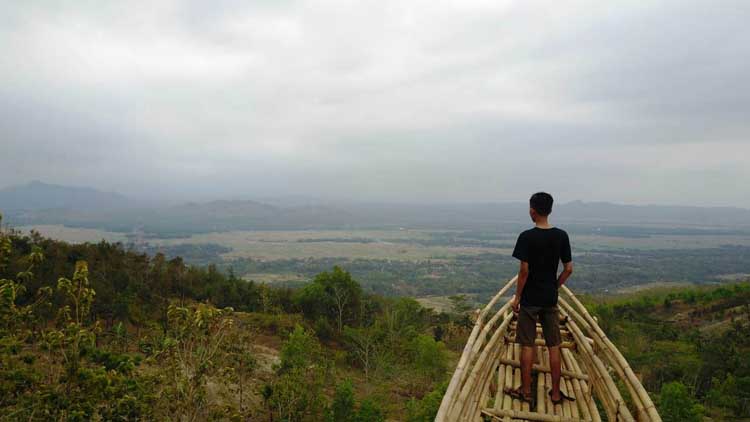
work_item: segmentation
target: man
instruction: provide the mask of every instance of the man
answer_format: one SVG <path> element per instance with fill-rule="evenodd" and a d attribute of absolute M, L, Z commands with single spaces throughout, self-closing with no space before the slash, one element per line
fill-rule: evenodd
<path fill-rule="evenodd" d="M 520 233 L 512 255 L 520 261 L 516 293 L 512 304 L 514 312 L 518 315 L 516 341 L 522 346 L 521 363 L 522 385 L 515 389 L 506 388 L 505 392 L 515 398 L 531 403 L 533 408 L 532 380 L 531 373 L 534 356 L 537 320 L 541 324 L 546 345 L 549 351 L 552 389 L 549 393 L 552 403 L 559 404 L 563 399 L 574 400 L 560 392 L 561 362 L 559 318 L 557 308 L 558 288 L 563 285 L 572 273 L 573 269 L 569 239 L 565 231 L 550 225 L 548 218 L 552 210 L 553 198 L 549 193 L 539 192 L 531 196 L 529 214 L 536 227 Z M 557 275 L 560 260 L 565 265 L 561 274 Z"/>

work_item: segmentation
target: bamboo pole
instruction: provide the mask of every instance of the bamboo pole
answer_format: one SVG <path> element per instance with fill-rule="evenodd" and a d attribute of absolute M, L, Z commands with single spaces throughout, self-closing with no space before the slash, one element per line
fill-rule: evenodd
<path fill-rule="evenodd" d="M 476 414 L 474 419 L 479 416 L 479 409 L 483 406 L 487 406 L 489 384 L 492 377 L 488 375 L 489 376 L 485 376 L 478 393 L 476 393 L 471 397 L 473 398 L 469 408 L 470 410 L 475 409 L 472 413 Z M 486 372 L 491 373 L 491 370 Z"/>
<path fill-rule="evenodd" d="M 563 369 L 561 373 L 563 377 L 567 377 L 573 379 L 588 380 L 588 375 L 581 373 Z M 551 371 L 549 367 L 539 364 L 535 364 L 531 367 L 535 371 L 545 373 L 550 373 Z M 511 365 L 515 367 L 520 367 L 520 362 L 510 359 L 500 358 L 500 363 L 506 365 Z M 543 346 L 537 346 L 540 350 L 544 348 Z"/>
<path fill-rule="evenodd" d="M 581 344 L 583 351 L 582 355 L 585 355 L 590 358 L 594 365 L 598 369 L 600 377 L 603 381 L 610 398 L 614 401 L 615 407 L 615 413 L 620 415 L 624 421 L 629 422 L 634 421 L 634 420 L 621 395 L 617 387 L 600 359 L 595 355 L 591 346 L 584 342 Z M 571 321 L 568 325 L 576 338 L 583 337 L 582 333 L 575 323 Z"/>
<path fill-rule="evenodd" d="M 462 390 L 462 394 L 468 390 L 468 397 L 472 397 L 478 388 L 482 388 L 485 381 L 489 376 L 492 370 L 497 364 L 497 356 L 501 349 L 505 348 L 505 344 L 500 340 L 506 331 L 510 316 L 506 318 L 490 339 L 480 354 L 476 361 L 471 375 L 475 375 L 470 387 L 465 385 Z"/>
<path fill-rule="evenodd" d="M 626 368 L 623 367 L 617 357 L 619 353 L 606 336 L 602 336 L 603 332 L 598 332 L 592 327 L 593 336 L 597 339 L 595 350 L 600 350 L 607 359 L 611 367 L 614 368 L 623 383 L 627 388 L 634 406 L 637 411 L 637 419 L 640 421 L 650 421 L 651 417 L 647 410 L 648 405 L 643 403 L 642 399 L 638 392 L 638 388 L 643 389 L 636 377 L 635 382 L 627 376 Z M 576 320 L 584 320 L 584 317 L 575 310 L 563 299 L 559 302 L 565 307 L 567 312 Z M 589 320 L 586 323 L 590 328 Z"/>
<path fill-rule="evenodd" d="M 530 408 L 530 403 L 529 403 L 525 401 L 522 401 L 520 402 L 521 406 L 521 410 L 524 411 L 531 411 L 534 410 Z M 520 358 L 521 356 L 523 352 L 523 348 L 521 347 L 518 348 L 520 349 L 519 351 L 521 354 L 519 357 Z M 530 390 L 531 394 L 533 394 L 533 392 L 534 391 Z M 520 375 L 523 377 L 523 374 Z M 531 388 L 531 385 L 528 387 Z"/>
<path fill-rule="evenodd" d="M 570 381 L 572 388 L 575 393 L 577 404 L 583 419 L 590 421 L 592 417 L 589 410 L 588 403 L 591 399 L 590 397 L 586 397 L 586 395 L 581 387 L 581 380 L 573 378 Z M 561 350 L 561 358 L 568 370 L 576 370 L 566 351 Z"/>
<path fill-rule="evenodd" d="M 563 415 L 572 418 L 577 419 L 579 415 L 578 414 L 575 402 L 571 402 L 567 400 L 563 400 Z M 560 381 L 560 390 L 570 397 L 576 398 L 575 392 L 570 387 L 566 378 L 561 376 Z M 564 363 L 562 359 L 562 348 L 560 351 L 560 367 L 561 371 L 565 367 Z"/>
<path fill-rule="evenodd" d="M 480 384 L 482 385 L 478 392 L 472 395 L 472 400 L 468 409 L 467 415 L 474 414 L 473 420 L 476 420 L 481 417 L 481 408 L 488 406 L 487 400 L 488 400 L 488 390 L 490 381 L 492 377 L 488 375 Z M 485 371 L 490 374 L 491 374 L 491 371 Z"/>
<path fill-rule="evenodd" d="M 505 379 L 505 370 L 508 365 L 500 364 L 499 366 L 497 380 L 497 388 L 494 405 L 495 408 L 498 409 L 502 408 L 502 402 L 504 397 Z"/>
<path fill-rule="evenodd" d="M 458 404 L 460 404 L 462 409 L 466 406 L 464 403 L 458 401 L 455 397 L 466 387 L 466 383 L 471 372 L 476 366 L 475 361 L 476 353 L 473 352 L 473 347 L 467 352 L 467 358 L 462 369 L 462 373 L 457 382 L 457 387 L 454 394 L 452 393 L 454 397 L 449 404 L 449 408 L 446 412 L 446 416 L 455 413 L 452 408 Z M 478 331 L 481 326 L 482 320 L 480 316 L 474 329 Z M 498 313 L 504 312 L 505 307 L 503 307 Z M 474 338 L 473 341 L 477 340 L 478 333 Z M 470 346 L 468 341 L 466 346 Z M 509 307 L 509 303 L 505 305 Z"/>
<path fill-rule="evenodd" d="M 515 389 L 522 384 L 521 373 L 520 368 L 514 368 L 513 374 L 513 383 Z M 520 354 L 521 350 L 519 344 L 513 344 L 512 347 L 514 351 L 514 358 L 520 360 L 521 358 Z M 521 411 L 520 404 L 520 400 L 514 398 L 512 401 L 512 409 Z"/>
<path fill-rule="evenodd" d="M 472 358 L 472 344 L 479 332 L 480 324 L 479 320 L 475 325 L 468 339 L 458 363 L 442 401 L 434 422 L 445 422 L 447 414 L 454 405 L 454 396 L 456 395 L 456 391 L 467 365 Z"/>
<path fill-rule="evenodd" d="M 486 403 L 485 399 L 492 374 L 497 365 L 498 354 L 505 348 L 505 345 L 500 339 L 505 332 L 510 321 L 512 314 L 508 314 L 501 325 L 482 351 L 472 371 L 476 375 L 474 379 L 466 382 L 472 384 L 468 386 L 468 392 L 466 396 L 468 399 L 468 403 L 462 403 L 463 408 L 459 413 L 461 420 L 470 419 L 469 415 L 474 414 L 474 419 L 480 418 L 481 403 Z M 467 386 L 463 386 L 462 393 L 467 390 Z"/>
<path fill-rule="evenodd" d="M 510 387 L 510 388 L 514 388 L 513 383 L 513 376 L 514 368 L 511 367 L 506 370 L 506 385 Z M 512 407 L 512 399 L 509 395 L 505 395 L 503 403 L 503 408 L 508 409 Z M 506 358 L 512 361 L 513 356 L 514 348 L 512 347 L 508 347 L 506 353 Z M 510 416 L 504 418 L 504 422 L 510 422 Z"/>
<path fill-rule="evenodd" d="M 571 418 L 580 418 L 579 405 L 578 400 L 579 400 L 575 390 L 573 387 L 571 380 L 562 378 L 560 384 L 565 386 L 565 390 L 569 396 L 575 398 L 576 400 L 575 402 L 571 402 L 570 404 Z"/>
<path fill-rule="evenodd" d="M 590 354 L 588 349 L 579 348 L 579 352 L 580 362 L 584 365 L 589 376 L 589 385 L 600 399 L 607 415 L 607 419 L 612 421 L 616 420 L 616 416 L 617 412 L 615 403 L 608 393 L 607 388 L 603 381 L 604 376 L 594 362 Z M 579 329 L 575 322 L 571 320 L 568 322 L 568 326 L 576 337 L 575 330 Z"/>
<path fill-rule="evenodd" d="M 590 386 L 587 381 L 578 381 L 580 389 L 581 389 L 589 412 L 588 412 L 593 422 L 601 422 L 601 416 L 594 400 L 593 395 L 593 386 Z M 574 370 L 581 371 L 581 368 L 578 362 L 574 357 L 572 352 L 568 350 L 562 350 L 563 356 L 567 356 Z"/>
<path fill-rule="evenodd" d="M 563 292 L 579 307 L 584 318 L 588 320 L 595 333 L 599 334 L 603 338 L 604 342 L 615 356 L 615 360 L 621 365 L 627 379 L 632 383 L 645 411 L 647 412 L 652 422 L 661 422 L 661 418 L 658 413 L 653 402 L 648 393 L 637 378 L 631 367 L 619 351 L 611 342 L 595 320 L 588 312 L 585 307 L 566 286 L 562 286 Z"/>
<path fill-rule="evenodd" d="M 516 283 L 517 279 L 517 275 L 510 279 L 506 284 L 481 311 L 480 316 L 487 314 L 489 311 L 495 304 L 512 286 L 512 285 Z"/>
<path fill-rule="evenodd" d="M 479 355 L 483 347 L 486 347 L 485 341 L 490 330 L 495 325 L 496 321 L 510 309 L 511 301 L 509 301 L 498 310 L 488 323 L 484 325 L 474 342 L 470 355 L 472 360 L 469 361 L 467 365 L 472 366 L 476 364 L 472 361 Z M 457 390 L 461 391 L 464 387 L 465 383 L 467 379 L 468 373 L 465 371 L 462 378 L 459 382 L 459 386 Z M 483 322 L 484 316 L 481 318 Z"/>
<path fill-rule="evenodd" d="M 639 415 L 639 419 L 643 419 L 641 415 L 650 418 L 645 410 L 645 406 L 637 392 L 637 386 L 632 383 L 628 378 L 625 370 L 618 361 L 612 348 L 606 344 L 606 339 L 601 336 L 600 333 L 592 328 L 591 330 L 597 341 L 595 350 L 601 350 L 608 359 L 608 361 L 618 374 L 618 375 L 624 382 L 628 390 Z M 584 317 L 574 309 L 564 299 L 560 299 L 560 303 L 572 317 L 578 321 L 585 321 Z M 592 326 L 587 322 L 585 322 L 590 327 Z"/>
<path fill-rule="evenodd" d="M 546 402 L 545 400 L 546 392 L 544 387 L 545 371 L 538 370 L 537 381 L 537 407 L 536 411 L 539 413 L 546 413 Z M 543 357 L 544 351 L 541 346 L 538 346 L 536 356 L 541 364 L 539 365 L 533 365 L 539 367 L 540 367 L 543 361 Z"/>
<path fill-rule="evenodd" d="M 506 409 L 497 410 L 490 408 L 482 410 L 482 413 L 494 418 L 508 417 L 515 419 L 543 422 L 581 422 L 581 419 L 575 419 L 568 417 L 557 415 L 541 414 L 543 413 L 512 410 Z"/>
<path fill-rule="evenodd" d="M 481 394 L 474 394 L 475 398 L 481 395 L 482 399 L 478 401 L 472 402 L 470 409 L 473 411 L 475 420 L 481 417 L 481 412 L 482 404 L 483 402 L 485 407 L 487 405 L 489 390 L 489 385 L 493 377 L 495 368 L 498 366 L 498 357 L 503 352 L 506 347 L 503 343 L 499 342 L 492 348 L 495 350 L 491 350 L 483 370 L 480 374 L 487 374 L 483 376 L 485 378 L 479 391 Z M 509 314 L 507 318 L 511 318 Z"/>
<path fill-rule="evenodd" d="M 509 316 L 503 322 L 490 339 L 487 345 L 482 351 L 474 365 L 458 397 L 457 404 L 462 407 L 455 412 L 450 412 L 459 417 L 466 411 L 466 400 L 476 388 L 478 384 L 483 384 L 482 382 L 476 383 L 483 378 L 476 379 L 487 375 L 480 372 L 485 368 L 485 363 L 489 354 L 492 350 L 493 345 L 497 343 L 507 329 L 511 319 Z M 510 305 L 510 300 L 503 308 Z"/>
<path fill-rule="evenodd" d="M 616 385 L 611 377 L 608 373 L 604 379 L 610 394 L 615 403 L 617 412 L 618 420 L 622 420 L 626 422 L 635 422 L 635 419 L 632 415 L 625 401 L 622 397 Z M 593 359 L 598 366 L 604 368 L 603 362 L 596 355 L 592 355 Z"/>
<path fill-rule="evenodd" d="M 551 414 L 562 416 L 562 408 L 561 404 L 554 404 L 551 400 L 551 398 L 548 393 L 553 387 L 551 373 L 546 373 L 545 376 L 546 385 L 545 388 L 545 398 L 550 415 Z M 545 364 L 549 367 L 551 363 L 548 348 L 544 353 L 544 360 Z"/>
<path fill-rule="evenodd" d="M 484 345 L 484 340 L 487 339 L 487 335 L 494 326 L 499 318 L 505 314 L 510 307 L 511 304 L 509 300 L 501 309 L 496 312 L 493 316 L 483 327 L 473 347 L 472 352 L 475 354 L 479 352 Z"/>
<path fill-rule="evenodd" d="M 576 349 L 576 343 L 568 341 L 563 341 L 558 347 L 569 349 Z M 515 336 L 505 336 L 505 343 L 516 343 L 516 339 Z M 546 346 L 545 340 L 537 338 L 535 341 L 535 346 Z"/>
<path fill-rule="evenodd" d="M 536 335 L 543 334 L 543 330 L 540 324 L 538 322 L 536 328 Z M 560 334 L 563 336 L 570 336 L 571 334 L 566 329 L 562 328 L 560 330 Z M 510 328 L 512 330 L 516 330 L 517 328 L 517 321 L 515 321 L 511 323 Z"/>
<path fill-rule="evenodd" d="M 601 422 L 601 416 L 593 394 L 593 386 L 591 386 L 586 382 L 581 381 L 581 387 L 584 391 L 584 394 L 589 394 L 587 398 L 587 403 L 593 422 Z M 579 364 L 575 359 L 572 362 L 574 366 L 580 368 Z"/>
<path fill-rule="evenodd" d="M 467 341 L 456 369 L 447 388 L 436 417 L 436 422 L 444 422 L 450 407 L 453 405 L 455 396 L 467 364 L 471 357 L 471 352 L 475 340 L 479 333 L 485 313 L 505 294 L 517 280 L 517 276 L 515 276 L 500 290 L 480 313 L 477 321 Z"/>

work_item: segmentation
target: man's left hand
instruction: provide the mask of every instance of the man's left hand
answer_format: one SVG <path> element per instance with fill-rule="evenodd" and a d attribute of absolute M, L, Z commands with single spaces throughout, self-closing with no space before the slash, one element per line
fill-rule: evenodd
<path fill-rule="evenodd" d="M 519 313 L 520 309 L 520 300 L 518 296 L 514 296 L 514 298 L 512 304 L 512 308 L 514 313 Z"/>

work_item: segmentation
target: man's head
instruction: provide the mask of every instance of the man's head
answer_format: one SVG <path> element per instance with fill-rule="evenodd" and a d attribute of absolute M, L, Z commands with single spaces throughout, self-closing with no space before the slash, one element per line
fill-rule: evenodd
<path fill-rule="evenodd" d="M 531 196 L 530 201 L 530 211 L 529 211 L 532 221 L 536 222 L 540 217 L 545 218 L 551 213 L 553 204 L 553 197 L 549 194 L 545 192 L 537 192 Z"/>

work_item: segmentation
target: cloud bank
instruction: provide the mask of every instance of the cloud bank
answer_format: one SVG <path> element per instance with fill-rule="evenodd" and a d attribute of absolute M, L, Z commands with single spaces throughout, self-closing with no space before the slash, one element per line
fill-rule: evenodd
<path fill-rule="evenodd" d="M 525 199 L 532 190 L 549 190 L 561 201 L 577 199 L 640 203 L 750 206 L 750 124 L 750 3 L 743 1 L 702 2 L 372 1 L 219 1 L 27 2 L 4 4 L 0 19 L 0 179 L 5 186 L 34 179 L 114 190 L 134 196 L 206 199 L 293 195 L 370 200 L 427 201 L 496 201 Z"/>

